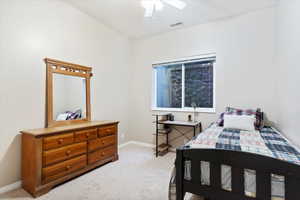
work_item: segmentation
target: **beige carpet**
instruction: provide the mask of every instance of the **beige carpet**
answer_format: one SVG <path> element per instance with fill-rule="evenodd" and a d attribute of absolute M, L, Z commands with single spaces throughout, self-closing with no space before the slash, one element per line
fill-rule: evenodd
<path fill-rule="evenodd" d="M 104 166 L 71 181 L 57 187 L 45 195 L 36 199 L 39 200 L 168 200 L 168 187 L 171 171 L 175 158 L 175 153 L 169 153 L 163 157 L 155 158 L 152 149 L 132 144 L 121 148 L 119 153 L 120 159 L 116 162 L 107 164 Z M 19 190 L 0 195 L 0 199 L 15 200 L 25 200 L 32 199 L 30 195 L 20 188 Z"/>
<path fill-rule="evenodd" d="M 168 186 L 172 168 L 174 163 L 175 157 L 175 153 L 169 153 L 162 157 L 155 158 L 151 148 L 130 144 L 120 149 L 119 154 L 120 158 L 117 162 L 109 163 L 93 171 L 57 187 L 52 190 L 48 193 L 36 199 L 38 200 L 168 200 Z M 22 188 L 14 191 L 0 195 L 0 200 L 32 200 L 33 198 L 26 192 Z M 193 200 L 199 199 L 188 196 L 186 199 Z"/>

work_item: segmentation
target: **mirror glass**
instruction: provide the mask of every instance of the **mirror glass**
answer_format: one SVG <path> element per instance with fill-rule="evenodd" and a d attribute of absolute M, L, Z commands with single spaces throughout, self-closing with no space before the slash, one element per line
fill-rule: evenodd
<path fill-rule="evenodd" d="M 58 121 L 72 120 L 85 119 L 86 117 L 86 82 L 85 78 L 73 76 L 69 76 L 61 74 L 54 73 L 53 76 L 53 120 Z"/>

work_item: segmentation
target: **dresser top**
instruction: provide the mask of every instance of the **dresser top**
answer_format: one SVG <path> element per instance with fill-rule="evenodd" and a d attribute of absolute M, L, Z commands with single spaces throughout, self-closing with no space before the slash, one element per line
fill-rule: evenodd
<path fill-rule="evenodd" d="M 76 130 L 81 129 L 88 128 L 105 125 L 117 124 L 120 122 L 116 121 L 89 121 L 91 122 L 87 122 L 75 124 L 70 125 L 62 126 L 47 128 L 33 129 L 20 131 L 22 132 L 20 133 L 32 135 L 37 137 L 39 136 L 43 136 L 58 133 L 63 132 Z"/>

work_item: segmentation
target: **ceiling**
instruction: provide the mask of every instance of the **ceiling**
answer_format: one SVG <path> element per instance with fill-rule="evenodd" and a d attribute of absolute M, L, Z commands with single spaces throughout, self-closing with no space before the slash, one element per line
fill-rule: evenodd
<path fill-rule="evenodd" d="M 188 4 L 184 10 L 177 10 L 176 8 L 166 5 L 163 10 L 159 12 L 155 12 L 152 18 L 144 18 L 144 8 L 141 7 L 141 0 L 63 0 L 91 16 L 95 17 L 99 21 L 104 24 L 133 39 L 146 37 L 172 30 L 176 28 L 181 28 L 229 17 L 238 15 L 260 9 L 273 6 L 276 4 L 277 0 L 183 0 Z M 182 21 L 183 25 L 173 28 L 169 26 Z"/>

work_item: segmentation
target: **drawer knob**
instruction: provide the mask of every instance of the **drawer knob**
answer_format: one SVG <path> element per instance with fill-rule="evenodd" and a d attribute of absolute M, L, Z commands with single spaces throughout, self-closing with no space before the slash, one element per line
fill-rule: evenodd
<path fill-rule="evenodd" d="M 105 156 L 105 153 L 103 151 L 101 155 L 104 156 Z"/>
<path fill-rule="evenodd" d="M 61 138 L 62 139 L 58 139 L 58 143 L 61 144 L 62 144 L 64 140 Z"/>
<path fill-rule="evenodd" d="M 66 155 L 69 156 L 71 154 L 71 150 L 67 150 L 69 151 L 66 151 Z"/>
<path fill-rule="evenodd" d="M 70 170 L 71 168 L 71 166 L 66 166 L 66 170 Z"/>
<path fill-rule="evenodd" d="M 90 135 L 88 132 L 86 135 L 86 137 L 87 139 Z"/>
<path fill-rule="evenodd" d="M 105 141 L 102 141 L 103 146 L 105 143 Z"/>

